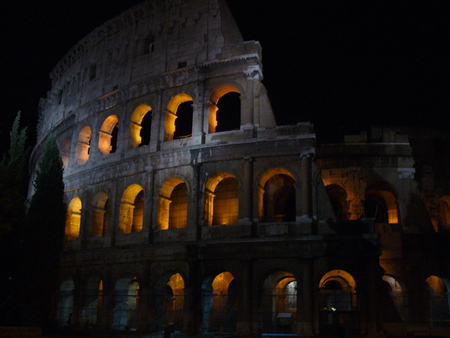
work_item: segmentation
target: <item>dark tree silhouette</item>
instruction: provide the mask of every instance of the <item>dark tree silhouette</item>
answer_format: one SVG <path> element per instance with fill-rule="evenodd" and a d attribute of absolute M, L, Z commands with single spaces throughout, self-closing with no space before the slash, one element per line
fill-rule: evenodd
<path fill-rule="evenodd" d="M 65 219 L 65 206 L 63 200 L 64 190 L 62 162 L 55 138 L 52 134 L 47 140 L 40 158 L 39 166 L 34 183 L 34 192 L 27 212 L 24 230 L 24 259 L 22 269 L 23 274 L 22 279 L 24 283 L 23 296 L 23 317 L 25 325 L 40 326 L 45 326 L 50 324 L 52 301 L 58 288 L 59 259 L 62 249 Z"/>

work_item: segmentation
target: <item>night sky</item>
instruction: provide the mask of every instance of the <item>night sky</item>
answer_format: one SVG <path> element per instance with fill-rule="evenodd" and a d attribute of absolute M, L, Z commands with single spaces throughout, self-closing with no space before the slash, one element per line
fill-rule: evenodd
<path fill-rule="evenodd" d="M 450 124 L 447 120 L 450 110 L 450 1 L 375 1 L 227 0 L 245 40 L 259 40 L 263 49 L 264 80 L 279 125 L 308 121 L 314 123 L 320 141 L 339 141 L 344 133 L 356 133 L 372 125 L 412 125 L 450 130 Z M 70 48 L 95 28 L 141 1 L 137 0 L 33 0 L 2 0 L 0 4 L 1 46 L 1 94 L 0 146 L 8 139 L 12 121 L 17 111 L 22 110 L 24 125 L 29 125 L 30 137 L 34 141 L 38 102 L 50 88 L 49 73 Z"/>

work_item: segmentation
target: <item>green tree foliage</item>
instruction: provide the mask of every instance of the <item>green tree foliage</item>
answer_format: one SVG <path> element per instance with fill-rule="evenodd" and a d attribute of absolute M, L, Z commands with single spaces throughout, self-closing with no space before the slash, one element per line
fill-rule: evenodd
<path fill-rule="evenodd" d="M 25 147 L 26 139 L 26 128 L 19 130 L 20 120 L 20 111 L 14 121 L 10 134 L 10 145 L 9 150 L 5 153 L 0 161 L 0 276 L 0 325 L 17 325 L 18 306 L 14 301 L 15 285 L 18 279 L 20 258 L 21 231 L 24 214 L 24 205 L 26 193 L 26 186 L 27 178 L 25 167 L 27 161 L 28 151 Z"/>
<path fill-rule="evenodd" d="M 24 263 L 22 269 L 24 275 L 22 279 L 25 283 L 24 288 L 24 313 L 25 324 L 43 326 L 49 322 L 52 300 L 58 287 L 59 259 L 62 249 L 66 208 L 63 201 L 64 190 L 62 161 L 54 136 L 49 136 L 43 150 L 34 182 L 34 193 L 31 199 L 26 217 L 24 232 Z"/>
<path fill-rule="evenodd" d="M 19 130 L 20 118 L 20 111 L 14 121 L 10 135 L 10 147 L 7 153 L 5 154 L 0 162 L 0 235 L 10 232 L 14 226 L 18 226 L 18 222 L 23 214 L 23 208 L 25 197 L 25 170 L 24 170 L 29 150 L 25 148 L 26 138 L 26 128 Z"/>

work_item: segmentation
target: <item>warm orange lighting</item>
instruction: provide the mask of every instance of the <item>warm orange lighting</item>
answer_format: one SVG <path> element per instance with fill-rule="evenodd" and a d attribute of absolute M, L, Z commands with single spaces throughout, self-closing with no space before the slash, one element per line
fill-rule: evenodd
<path fill-rule="evenodd" d="M 81 130 L 79 134 L 76 149 L 76 163 L 80 165 L 82 165 L 86 163 L 89 158 L 89 151 L 92 131 L 90 127 L 86 126 L 81 129 Z"/>
<path fill-rule="evenodd" d="M 118 123 L 119 121 L 117 116 L 115 115 L 110 115 L 110 116 L 106 118 L 101 127 L 99 133 L 99 140 L 98 147 L 100 151 L 103 155 L 109 154 L 112 150 L 111 139 L 112 141 L 112 133 L 114 128 Z"/>
<path fill-rule="evenodd" d="M 76 239 L 79 235 L 80 231 L 81 219 L 81 215 L 82 203 L 79 197 L 74 197 L 69 204 L 67 210 L 66 222 L 65 231 L 65 240 L 70 241 Z"/>
<path fill-rule="evenodd" d="M 166 108 L 165 125 L 164 130 L 165 132 L 164 137 L 164 141 L 169 141 L 173 140 L 174 136 L 175 128 L 175 119 L 177 118 L 177 114 L 178 106 L 182 103 L 188 101 L 193 101 L 193 98 L 189 95 L 185 93 L 181 93 L 173 97 L 170 101 Z"/>
<path fill-rule="evenodd" d="M 146 104 L 142 104 L 137 107 L 134 111 L 131 117 L 130 130 L 130 144 L 132 148 L 136 148 L 141 144 L 142 140 L 140 133 L 142 128 L 141 124 L 143 119 L 146 114 L 152 110 L 150 106 Z"/>
<path fill-rule="evenodd" d="M 209 180 L 206 185 L 205 198 L 205 224 L 209 226 L 212 225 L 222 225 L 237 224 L 238 218 L 239 203 L 238 192 L 238 183 L 234 175 L 224 172 L 214 174 Z"/>
<path fill-rule="evenodd" d="M 121 204 L 120 208 L 119 229 L 120 233 L 126 233 L 137 232 L 142 230 L 143 223 L 143 217 L 141 217 L 141 213 L 143 216 L 143 202 L 141 204 L 141 200 L 143 201 L 143 194 L 139 195 L 142 191 L 142 187 L 137 184 L 131 184 L 125 191 L 122 196 Z"/>
<path fill-rule="evenodd" d="M 239 89 L 233 85 L 229 84 L 224 84 L 214 90 L 210 97 L 209 120 L 209 127 L 208 129 L 209 133 L 215 133 L 217 125 L 217 115 L 218 107 L 217 105 L 220 98 L 226 94 L 233 92 L 241 94 L 240 93 Z"/>
<path fill-rule="evenodd" d="M 187 196 L 184 191 L 181 196 L 173 196 L 173 192 L 177 187 L 181 188 L 180 185 L 186 186 L 184 180 L 175 176 L 164 182 L 161 188 L 160 195 L 158 201 L 158 211 L 157 222 L 159 230 L 166 230 L 170 228 L 179 228 L 187 226 Z M 175 205 L 172 206 L 172 201 Z"/>

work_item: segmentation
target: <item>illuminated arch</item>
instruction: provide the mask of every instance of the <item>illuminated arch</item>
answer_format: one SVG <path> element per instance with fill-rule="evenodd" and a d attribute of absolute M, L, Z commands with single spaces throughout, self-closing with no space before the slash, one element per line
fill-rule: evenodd
<path fill-rule="evenodd" d="M 296 217 L 296 204 L 295 191 L 296 187 L 294 175 L 284 168 L 277 167 L 268 170 L 262 175 L 259 182 L 258 199 L 258 212 L 260 222 L 272 222 L 295 221 Z"/>
<path fill-rule="evenodd" d="M 264 280 L 263 289 L 263 294 L 261 299 L 260 310 L 262 319 L 261 326 L 262 333 L 294 333 L 295 331 L 293 324 L 297 310 L 297 294 L 298 284 L 296 279 L 292 273 L 285 271 L 277 271 L 272 273 Z"/>
<path fill-rule="evenodd" d="M 88 126 L 84 126 L 79 133 L 76 148 L 76 162 L 78 165 L 82 165 L 86 163 L 88 161 L 89 157 L 90 144 L 91 140 L 92 131 L 90 127 Z"/>
<path fill-rule="evenodd" d="M 134 111 L 131 117 L 130 128 L 130 142 L 131 148 L 136 148 L 144 145 L 148 145 L 151 131 L 152 109 L 149 105 L 145 104 L 140 104 Z"/>
<path fill-rule="evenodd" d="M 385 223 L 394 224 L 399 222 L 397 195 L 392 185 L 386 182 L 380 182 L 370 186 L 366 189 L 364 205 L 365 209 L 365 217 L 375 219 L 374 223 Z"/>
<path fill-rule="evenodd" d="M 393 276 L 385 274 L 381 279 L 389 285 L 389 293 L 394 303 L 396 308 L 402 319 L 405 323 L 408 319 L 407 304 L 406 302 L 407 298 L 407 294 L 404 289 L 404 286 Z"/>
<path fill-rule="evenodd" d="M 109 211 L 109 197 L 106 192 L 100 191 L 93 197 L 91 205 L 90 216 L 90 235 L 94 237 L 100 237 L 105 235 L 108 229 Z"/>
<path fill-rule="evenodd" d="M 240 105 L 240 100 L 239 96 L 241 93 L 239 89 L 233 85 L 229 84 L 224 84 L 215 89 L 211 95 L 210 99 L 209 118 L 209 133 L 214 133 L 220 131 L 232 130 L 240 127 L 240 120 L 241 116 Z M 225 122 L 225 118 L 221 115 L 221 109 L 224 110 L 222 113 L 227 115 L 231 119 L 230 123 Z M 220 102 L 221 98 L 225 100 L 236 101 L 229 104 L 221 105 L 225 102 Z M 234 95 L 228 95 L 230 94 L 236 94 Z"/>
<path fill-rule="evenodd" d="M 183 179 L 175 177 L 164 182 L 161 189 L 158 201 L 158 217 L 157 222 L 159 230 L 165 230 L 175 228 L 183 228 L 187 226 L 187 209 L 188 205 L 187 186 Z"/>
<path fill-rule="evenodd" d="M 70 150 L 71 139 L 70 137 L 66 137 L 61 144 L 61 149 L 60 151 L 61 157 L 63 164 L 64 169 L 67 169 L 69 164 Z"/>
<path fill-rule="evenodd" d="M 103 306 L 103 280 L 95 276 L 91 276 L 88 280 L 83 296 L 82 304 L 81 319 L 82 324 L 87 325 L 94 325 L 100 323 L 100 319 L 101 309 Z"/>
<path fill-rule="evenodd" d="M 75 285 L 72 279 L 67 279 L 61 283 L 59 290 L 58 310 L 57 317 L 58 326 L 62 327 L 71 325 L 71 315 L 73 311 L 73 302 L 74 296 L 73 292 L 74 292 Z"/>
<path fill-rule="evenodd" d="M 140 185 L 136 184 L 132 184 L 125 190 L 122 196 L 120 209 L 119 228 L 119 232 L 123 233 L 127 233 L 138 232 L 142 230 L 143 226 L 144 197 L 143 189 Z"/>
<path fill-rule="evenodd" d="M 450 196 L 444 196 L 439 199 L 438 204 L 438 227 L 439 231 L 443 232 L 447 232 L 450 231 Z"/>
<path fill-rule="evenodd" d="M 117 128 L 119 121 L 118 117 L 115 115 L 109 115 L 104 121 L 100 129 L 99 134 L 99 138 L 98 147 L 101 153 L 104 155 L 115 152 L 117 143 L 117 132 L 118 132 Z"/>
<path fill-rule="evenodd" d="M 450 280 L 433 275 L 428 277 L 426 281 L 428 289 L 428 304 L 429 302 L 430 319 L 433 323 L 433 326 L 443 326 L 447 324 L 450 320 L 449 290 L 450 286 Z"/>
<path fill-rule="evenodd" d="M 325 274 L 321 279 L 319 285 L 319 308 L 320 312 L 319 323 L 319 331 L 321 335 L 337 335 L 341 330 L 354 334 L 359 334 L 359 329 L 356 323 L 358 322 L 357 305 L 356 284 L 352 275 L 343 270 L 332 270 Z"/>
<path fill-rule="evenodd" d="M 164 319 L 161 315 L 157 319 L 158 324 L 161 329 L 172 323 L 174 330 L 181 331 L 183 327 L 184 311 L 184 300 L 185 282 L 180 273 L 174 273 L 168 278 L 167 274 L 163 278 L 162 283 L 158 283 L 158 287 L 162 292 L 158 293 L 157 302 L 157 314 L 164 315 Z"/>
<path fill-rule="evenodd" d="M 75 239 L 79 237 L 80 231 L 81 219 L 82 203 L 80 198 L 74 197 L 69 204 L 67 210 L 66 220 L 65 233 L 65 240 L 70 241 Z"/>
<path fill-rule="evenodd" d="M 237 307 L 236 300 L 236 285 L 234 276 L 230 272 L 226 271 L 215 276 L 211 276 L 204 281 L 202 288 L 202 332 L 213 332 L 234 333 L 236 330 L 236 311 Z"/>
<path fill-rule="evenodd" d="M 116 281 L 114 292 L 113 326 L 113 329 L 120 330 L 136 330 L 138 321 L 139 295 L 140 290 L 139 283 L 136 277 L 123 277 Z"/>
<path fill-rule="evenodd" d="M 187 109 L 181 113 L 179 110 L 181 104 L 186 103 L 188 104 L 193 102 L 193 98 L 188 94 L 182 93 L 178 94 L 172 98 L 166 108 L 165 124 L 164 131 L 164 141 L 169 141 L 178 138 L 190 136 L 192 133 L 192 106 L 189 113 L 189 109 Z M 182 132 L 180 132 L 181 127 L 176 122 L 176 118 L 181 118 L 185 125 Z"/>
<path fill-rule="evenodd" d="M 237 224 L 239 207 L 239 196 L 237 179 L 231 174 L 225 172 L 221 172 L 213 175 L 206 184 L 205 189 L 205 224 L 209 226 L 212 225 L 222 225 Z"/>
<path fill-rule="evenodd" d="M 339 185 L 335 184 L 326 185 L 326 189 L 335 214 L 337 220 L 348 220 L 348 214 L 349 204 L 347 200 L 347 195 L 346 190 Z"/>

